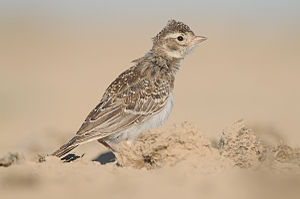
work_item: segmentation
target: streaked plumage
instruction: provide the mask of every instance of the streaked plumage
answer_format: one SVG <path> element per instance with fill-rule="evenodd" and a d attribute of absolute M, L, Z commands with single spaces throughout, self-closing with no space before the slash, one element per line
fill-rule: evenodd
<path fill-rule="evenodd" d="M 133 61 L 135 65 L 124 72 L 108 87 L 99 104 L 90 113 L 74 137 L 53 154 L 59 157 L 64 155 L 80 144 L 94 140 L 96 140 L 113 150 L 117 152 L 118 144 L 125 139 L 128 143 L 132 143 L 142 131 L 162 125 L 167 119 L 173 106 L 173 93 L 175 74 L 179 67 L 180 62 L 184 57 L 196 44 L 205 39 L 204 37 L 199 37 L 195 36 L 188 26 L 172 19 L 167 25 L 157 36 L 153 38 L 153 48 L 143 57 Z M 185 36 L 185 41 L 180 42 L 176 40 L 179 35 Z"/>

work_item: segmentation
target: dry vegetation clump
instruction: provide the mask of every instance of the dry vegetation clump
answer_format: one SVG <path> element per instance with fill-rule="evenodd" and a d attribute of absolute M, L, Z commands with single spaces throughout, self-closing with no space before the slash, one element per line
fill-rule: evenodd
<path fill-rule="evenodd" d="M 217 146 L 214 147 L 214 144 L 203 136 L 199 129 L 186 122 L 180 125 L 176 125 L 171 128 L 158 129 L 145 132 L 139 137 L 134 145 L 130 146 L 123 142 L 117 155 L 117 160 L 120 165 L 124 167 L 143 168 L 151 169 L 169 166 L 173 166 L 180 163 L 204 169 L 212 168 L 217 169 L 224 168 L 229 165 L 241 168 L 257 168 L 260 166 L 282 170 L 282 168 L 300 168 L 300 149 L 295 149 L 286 145 L 273 146 L 262 141 L 252 129 L 247 128 L 243 120 L 239 120 L 229 127 L 223 130 Z"/>
<path fill-rule="evenodd" d="M 139 137 L 134 145 L 130 146 L 129 147 L 126 143 L 122 143 L 120 153 L 117 157 L 118 163 L 122 166 L 126 167 L 143 168 L 151 169 L 155 168 L 159 168 L 167 166 L 172 166 L 182 161 L 187 160 L 195 160 L 205 156 L 212 156 L 214 148 L 212 148 L 209 140 L 203 137 L 202 133 L 197 128 L 186 122 L 180 125 L 176 125 L 170 128 L 158 129 L 145 132 Z"/>
<path fill-rule="evenodd" d="M 293 148 L 289 146 L 282 144 L 279 145 L 274 147 L 272 147 L 271 153 L 271 157 L 269 157 L 269 168 L 270 168 L 278 172 L 291 171 L 295 171 L 298 173 L 300 173 L 300 149 L 298 148 Z"/>
<path fill-rule="evenodd" d="M 243 168 L 247 168 L 259 165 L 264 158 L 266 153 L 266 148 L 259 139 L 254 133 L 252 129 L 246 128 L 245 124 L 243 120 L 239 120 L 229 127 L 224 129 L 222 133 L 221 137 L 219 141 L 219 150 L 221 155 L 228 158 L 232 160 L 236 166 Z"/>
<path fill-rule="evenodd" d="M 20 162 L 24 161 L 24 156 L 19 153 L 13 153 L 11 152 L 9 153 L 5 156 L 0 159 L 0 167 L 8 167 L 14 164 L 20 163 Z"/>

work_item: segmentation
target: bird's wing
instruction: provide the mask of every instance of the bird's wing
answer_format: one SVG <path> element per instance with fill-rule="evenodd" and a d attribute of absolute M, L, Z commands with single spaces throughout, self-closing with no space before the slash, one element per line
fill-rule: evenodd
<path fill-rule="evenodd" d="M 146 76 L 143 78 L 138 78 L 129 83 L 126 81 L 131 81 L 129 76 L 125 74 L 125 76 L 129 78 L 124 78 L 124 72 L 112 83 L 105 93 L 100 103 L 96 107 L 88 116 L 78 131 L 76 135 L 79 139 L 78 142 L 96 138 L 99 139 L 121 131 L 127 128 L 132 124 L 141 122 L 162 110 L 167 101 L 170 91 L 169 81 L 160 79 L 159 78 L 150 80 Z M 121 85 L 127 85 L 123 89 Z"/>

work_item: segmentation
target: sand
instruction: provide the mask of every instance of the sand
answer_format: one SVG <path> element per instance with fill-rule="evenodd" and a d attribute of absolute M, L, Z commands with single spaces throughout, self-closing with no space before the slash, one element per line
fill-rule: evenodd
<path fill-rule="evenodd" d="M 253 130 L 248 128 L 243 120 L 239 120 L 222 131 L 218 140 L 214 141 L 207 139 L 200 129 L 191 123 L 185 122 L 171 126 L 144 132 L 132 147 L 122 142 L 120 153 L 115 157 L 109 152 L 105 151 L 96 158 L 92 158 L 88 154 L 92 149 L 82 147 L 73 154 L 62 160 L 56 157 L 46 156 L 33 152 L 29 159 L 23 155 L 21 151 L 9 154 L 0 159 L 0 188 L 1 198 L 80 198 L 84 197 L 127 198 L 242 198 L 297 198 L 300 182 L 300 150 L 286 145 L 279 145 L 273 146 L 265 143 Z M 85 149 L 86 155 L 82 154 Z"/>

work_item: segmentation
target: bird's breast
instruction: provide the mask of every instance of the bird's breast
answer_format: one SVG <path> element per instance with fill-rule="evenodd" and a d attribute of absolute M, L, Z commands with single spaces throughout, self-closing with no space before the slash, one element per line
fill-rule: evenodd
<path fill-rule="evenodd" d="M 143 122 L 144 127 L 144 130 L 146 130 L 158 127 L 164 124 L 167 120 L 172 110 L 174 102 L 174 98 L 172 92 L 169 96 L 164 108 L 159 112 L 154 115 L 147 120 Z"/>

